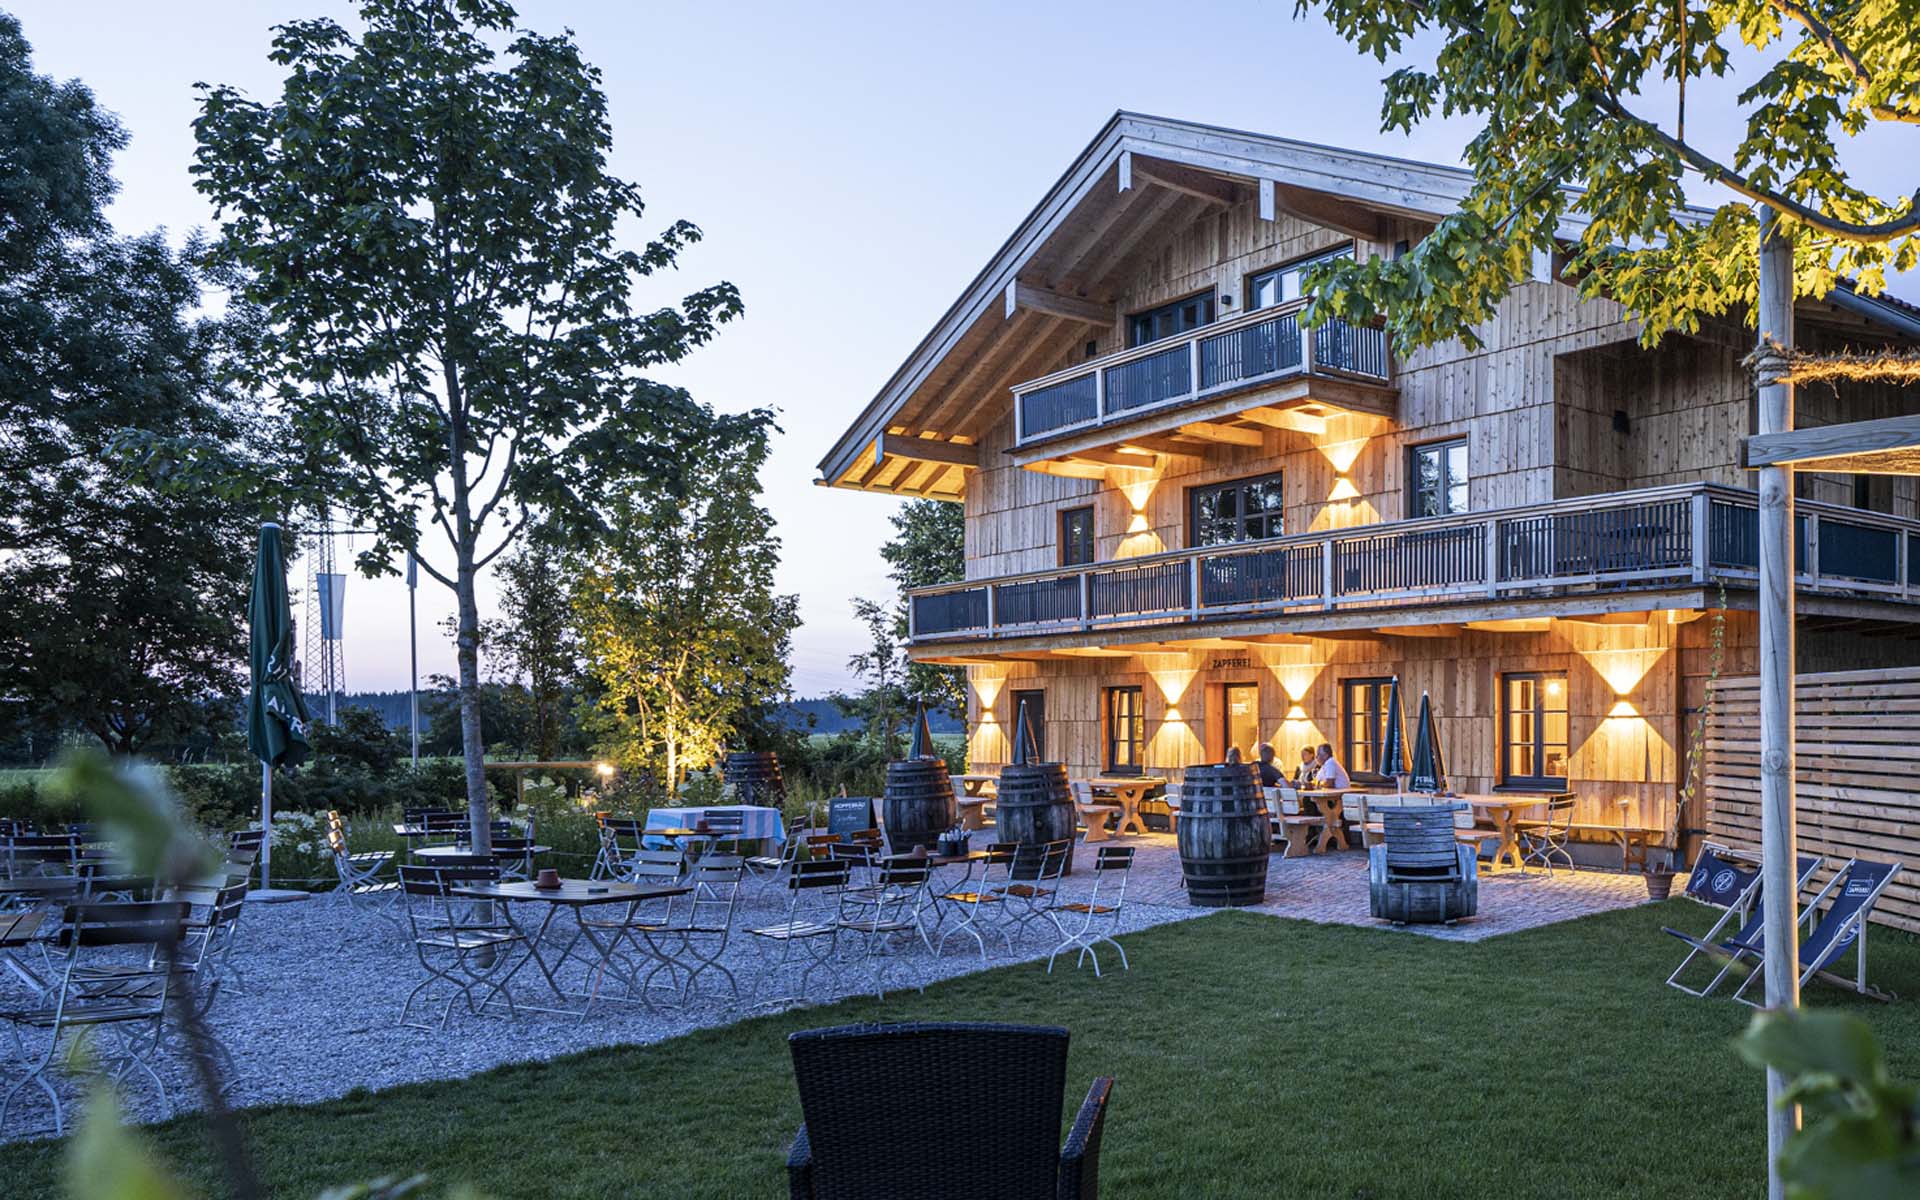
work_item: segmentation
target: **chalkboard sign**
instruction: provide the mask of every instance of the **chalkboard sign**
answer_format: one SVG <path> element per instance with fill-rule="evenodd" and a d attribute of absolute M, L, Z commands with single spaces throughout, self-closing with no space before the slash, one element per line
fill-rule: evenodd
<path fill-rule="evenodd" d="M 869 797 L 837 797 L 831 801 L 828 829 L 829 834 L 840 835 L 875 828 L 873 816 L 873 800 Z"/>

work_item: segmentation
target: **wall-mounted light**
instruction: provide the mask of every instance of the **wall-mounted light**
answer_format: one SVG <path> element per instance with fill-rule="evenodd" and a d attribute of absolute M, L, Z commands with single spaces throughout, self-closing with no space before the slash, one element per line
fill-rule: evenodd
<path fill-rule="evenodd" d="M 1360 494 L 1355 484 L 1346 475 L 1338 475 L 1336 479 L 1334 485 L 1329 494 L 1329 500 L 1347 500 L 1357 498 Z"/>
<path fill-rule="evenodd" d="M 1296 703 L 1290 706 L 1284 718 L 1287 722 L 1304 722 L 1309 720 L 1308 715 L 1302 706 Z"/>
<path fill-rule="evenodd" d="M 1640 715 L 1634 705 L 1626 699 L 1620 699 L 1614 704 L 1607 714 L 1608 718 L 1636 718 Z"/>

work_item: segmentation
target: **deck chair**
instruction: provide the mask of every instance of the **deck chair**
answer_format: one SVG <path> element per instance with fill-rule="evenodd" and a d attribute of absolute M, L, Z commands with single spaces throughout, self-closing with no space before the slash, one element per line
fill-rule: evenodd
<path fill-rule="evenodd" d="M 1706 934 L 1698 938 L 1666 926 L 1663 931 L 1689 945 L 1689 952 L 1666 979 L 1669 986 L 1700 997 L 1712 993 L 1735 964 L 1761 944 L 1763 922 L 1758 871 L 1730 866 L 1709 847 L 1703 847 L 1701 858 L 1690 877 L 1685 894 L 1725 910 Z M 1721 960 L 1721 968 L 1705 986 L 1695 990 L 1679 980 L 1697 956 Z M 1819 855 L 1798 857 L 1796 873 L 1796 894 L 1806 886 L 1823 861 Z M 1731 938 L 1721 938 L 1721 933 L 1737 916 L 1745 919 Z"/>
<path fill-rule="evenodd" d="M 1866 983 L 1866 935 L 1868 919 L 1881 894 L 1902 868 L 1902 863 L 1882 864 L 1853 859 L 1806 906 L 1802 921 L 1818 919 L 1803 938 L 1799 948 L 1800 984 L 1803 988 L 1815 975 L 1874 999 L 1889 1002 L 1896 997 Z M 1827 969 L 1851 948 L 1857 948 L 1855 972 L 1851 979 Z M 1756 968 L 1735 990 L 1734 998 L 1757 1007 L 1760 1002 L 1747 999 L 1744 993 L 1764 972 Z M 1756 942 L 1752 952 L 1764 962 L 1764 949 Z M 1819 911 L 1822 900 L 1830 901 L 1823 915 Z"/>

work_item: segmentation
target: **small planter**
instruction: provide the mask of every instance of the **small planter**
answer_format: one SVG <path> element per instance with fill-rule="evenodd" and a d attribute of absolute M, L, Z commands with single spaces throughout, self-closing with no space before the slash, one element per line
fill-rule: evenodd
<path fill-rule="evenodd" d="M 1654 869 L 1646 872 L 1643 876 L 1649 898 L 1653 901 L 1663 901 L 1669 898 L 1675 876 L 1671 871 L 1664 869 Z"/>

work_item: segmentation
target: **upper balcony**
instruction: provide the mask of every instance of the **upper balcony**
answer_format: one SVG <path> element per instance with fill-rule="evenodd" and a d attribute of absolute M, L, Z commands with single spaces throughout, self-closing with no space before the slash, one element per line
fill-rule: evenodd
<path fill-rule="evenodd" d="M 1307 409 L 1307 418 L 1337 407 L 1391 416 L 1394 399 L 1388 338 L 1384 330 L 1332 320 L 1308 332 L 1300 326 L 1304 302 L 1260 310 L 1156 342 L 1101 357 L 1015 386 L 1015 451 L 1055 443 L 1076 434 L 1138 431 L 1146 433 L 1191 422 L 1240 419 L 1250 410 Z"/>
<path fill-rule="evenodd" d="M 1331 612 L 1732 584 L 1751 588 L 1757 580 L 1757 507 L 1753 491 L 1696 484 L 1611 494 L 1496 511 L 1372 525 L 1243 544 L 1180 551 L 1079 567 L 916 589 L 910 593 L 910 640 L 915 649 L 937 644 L 1132 627 L 1163 627 L 1241 619 Z M 1799 591 L 1895 601 L 1920 601 L 1920 522 L 1829 504 L 1799 502 L 1797 507 Z"/>

